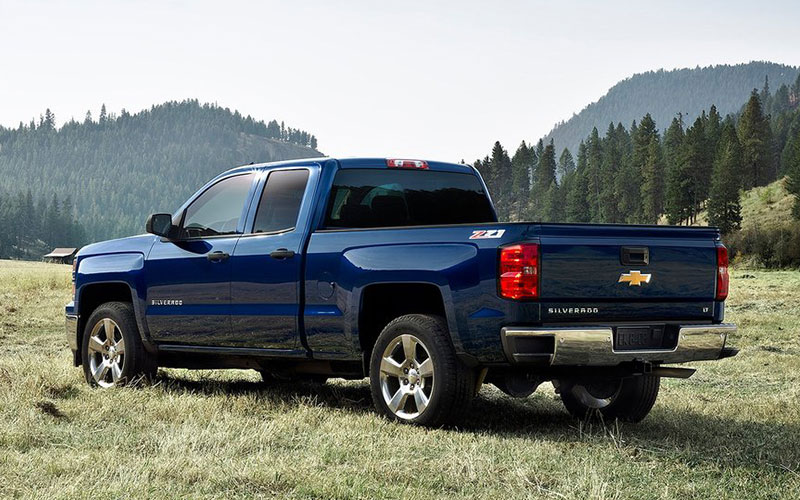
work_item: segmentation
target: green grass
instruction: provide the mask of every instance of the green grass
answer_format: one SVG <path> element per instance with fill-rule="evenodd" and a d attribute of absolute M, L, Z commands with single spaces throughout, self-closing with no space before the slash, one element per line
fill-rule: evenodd
<path fill-rule="evenodd" d="M 87 388 L 79 369 L 72 368 L 63 330 L 63 307 L 70 288 L 68 266 L 0 261 L 0 497 L 81 498 L 147 498 L 152 497 L 433 498 L 797 498 L 800 484 L 800 272 L 735 271 L 727 318 L 742 326 L 733 343 L 743 349 L 738 358 L 697 364 L 701 370 L 690 380 L 666 380 L 654 411 L 640 425 L 584 425 L 569 418 L 548 383 L 528 399 L 515 400 L 485 386 L 460 429 L 430 430 L 391 423 L 373 414 L 367 382 L 333 381 L 324 386 L 263 386 L 254 372 L 162 370 L 155 386 L 104 391 Z"/>
<path fill-rule="evenodd" d="M 742 192 L 740 198 L 742 222 L 740 227 L 744 230 L 755 228 L 765 230 L 786 227 L 793 222 L 792 209 L 795 197 L 788 192 L 786 188 L 787 179 L 783 178 L 765 186 L 753 188 Z M 695 225 L 704 226 L 709 224 L 707 210 L 703 210 L 698 215 Z M 665 216 L 660 223 L 666 223 Z"/>

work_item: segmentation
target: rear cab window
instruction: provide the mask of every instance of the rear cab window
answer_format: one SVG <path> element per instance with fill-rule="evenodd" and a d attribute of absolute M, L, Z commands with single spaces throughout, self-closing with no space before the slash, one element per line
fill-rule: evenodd
<path fill-rule="evenodd" d="M 325 229 L 398 227 L 409 226 L 443 225 L 496 222 L 496 217 L 482 184 L 477 176 L 469 173 L 448 172 L 424 170 L 372 169 L 343 169 L 336 174 L 329 198 L 324 225 Z"/>

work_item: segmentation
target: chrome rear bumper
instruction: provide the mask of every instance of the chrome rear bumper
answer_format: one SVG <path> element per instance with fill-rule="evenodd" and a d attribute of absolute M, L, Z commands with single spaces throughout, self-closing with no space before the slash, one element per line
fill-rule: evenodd
<path fill-rule="evenodd" d="M 676 363 L 705 360 L 713 360 L 736 354 L 732 349 L 725 350 L 727 336 L 737 330 L 736 324 L 718 324 L 716 325 L 679 325 L 676 346 L 671 349 L 641 350 L 616 350 L 614 344 L 614 329 L 609 326 L 561 327 L 507 327 L 502 329 L 501 334 L 504 349 L 510 362 L 517 364 L 533 363 L 548 366 L 612 366 L 629 361 L 646 361 L 664 363 Z"/>

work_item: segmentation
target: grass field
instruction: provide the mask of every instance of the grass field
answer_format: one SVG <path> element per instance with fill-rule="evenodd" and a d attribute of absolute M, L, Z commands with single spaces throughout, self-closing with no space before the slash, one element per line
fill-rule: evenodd
<path fill-rule="evenodd" d="M 79 370 L 72 367 L 63 331 L 63 307 L 70 289 L 68 266 L 0 261 L 0 497 L 48 498 L 251 497 L 332 498 L 704 498 L 800 498 L 800 272 L 735 271 L 727 318 L 742 328 L 733 343 L 743 350 L 735 359 L 695 364 L 701 368 L 689 381 L 665 380 L 657 405 L 645 421 L 637 425 L 586 425 L 569 419 L 548 383 L 526 400 L 513 400 L 485 386 L 461 429 L 429 430 L 390 423 L 372 414 L 367 382 L 332 381 L 323 386 L 263 386 L 255 372 L 162 370 L 155 386 L 104 391 L 88 389 Z"/>

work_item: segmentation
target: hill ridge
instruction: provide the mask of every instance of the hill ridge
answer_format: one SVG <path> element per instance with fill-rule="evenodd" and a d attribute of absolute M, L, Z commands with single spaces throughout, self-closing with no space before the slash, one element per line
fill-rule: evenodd
<path fill-rule="evenodd" d="M 92 221 L 86 224 L 89 241 L 141 233 L 147 214 L 158 211 L 171 211 L 215 175 L 230 168 L 250 163 L 323 156 L 316 148 L 316 136 L 273 120 L 265 122 L 213 104 L 201 104 L 195 99 L 181 101 L 170 101 L 133 114 L 123 111 L 118 115 L 102 115 L 94 121 L 89 113 L 81 123 L 72 120 L 57 129 L 53 114 L 48 110 L 38 124 L 22 125 L 15 129 L 0 128 L 0 192 L 13 193 L 30 187 L 37 199 L 40 193 L 56 194 L 59 199 L 72 198 L 80 221 Z"/>
<path fill-rule="evenodd" d="M 752 61 L 747 63 L 710 65 L 702 67 L 652 70 L 634 74 L 616 83 L 602 96 L 565 121 L 558 122 L 543 138 L 546 143 L 553 140 L 559 153 L 566 146 L 575 155 L 579 142 L 590 134 L 594 126 L 602 133 L 610 123 L 621 123 L 627 127 L 635 120 L 639 120 L 649 112 L 662 132 L 678 112 L 683 113 L 684 123 L 691 123 L 702 110 L 714 105 L 722 116 L 738 112 L 753 88 L 762 89 L 766 76 L 772 89 L 776 89 L 782 84 L 790 85 L 795 81 L 800 67 L 764 61 Z"/>

